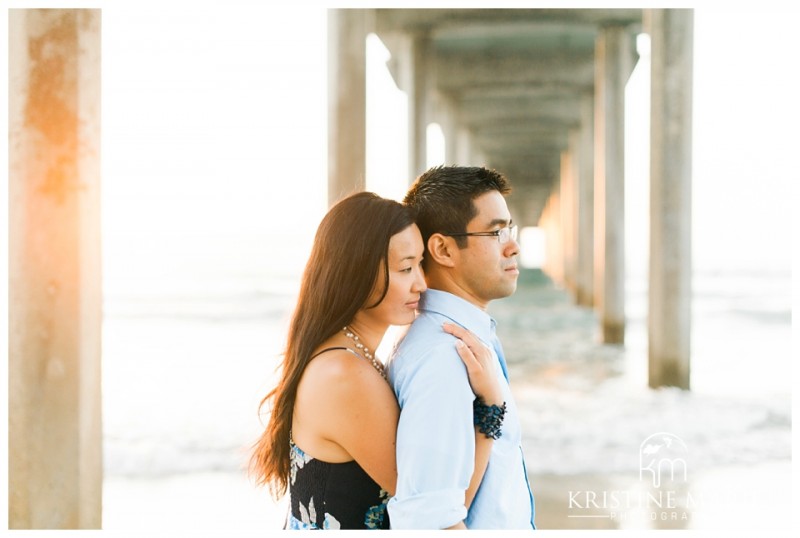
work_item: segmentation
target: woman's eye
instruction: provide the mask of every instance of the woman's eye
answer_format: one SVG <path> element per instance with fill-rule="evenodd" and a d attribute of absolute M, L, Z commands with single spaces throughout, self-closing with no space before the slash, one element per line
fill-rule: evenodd
<path fill-rule="evenodd" d="M 410 273 L 412 269 L 411 267 L 407 267 L 409 268 L 402 269 L 401 272 L 408 273 Z"/>

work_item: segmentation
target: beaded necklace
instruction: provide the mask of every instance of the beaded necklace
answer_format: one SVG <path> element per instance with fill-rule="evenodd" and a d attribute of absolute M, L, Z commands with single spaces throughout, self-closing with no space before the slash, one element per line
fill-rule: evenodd
<path fill-rule="evenodd" d="M 364 355 L 383 378 L 388 382 L 388 379 L 383 364 L 374 357 L 374 356 L 364 344 L 359 341 L 359 337 L 350 329 L 345 325 L 342 330 L 347 337 L 351 339 L 355 343 L 355 347 L 364 354 Z"/>

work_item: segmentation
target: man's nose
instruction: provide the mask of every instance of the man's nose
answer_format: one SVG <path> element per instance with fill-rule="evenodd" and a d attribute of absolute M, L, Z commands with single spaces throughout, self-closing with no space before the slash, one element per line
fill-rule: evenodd
<path fill-rule="evenodd" d="M 508 243 L 504 247 L 504 255 L 507 257 L 512 257 L 518 255 L 520 251 L 520 246 L 519 242 L 515 239 L 509 239 Z"/>

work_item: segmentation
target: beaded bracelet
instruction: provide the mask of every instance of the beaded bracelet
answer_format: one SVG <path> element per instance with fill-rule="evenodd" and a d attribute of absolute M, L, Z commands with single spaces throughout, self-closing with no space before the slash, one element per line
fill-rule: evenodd
<path fill-rule="evenodd" d="M 493 405 L 486 405 L 480 398 L 476 398 L 473 402 L 473 417 L 474 425 L 478 427 L 479 431 L 488 437 L 496 440 L 500 438 L 502 434 L 501 429 L 507 407 L 505 402 L 501 406 Z"/>

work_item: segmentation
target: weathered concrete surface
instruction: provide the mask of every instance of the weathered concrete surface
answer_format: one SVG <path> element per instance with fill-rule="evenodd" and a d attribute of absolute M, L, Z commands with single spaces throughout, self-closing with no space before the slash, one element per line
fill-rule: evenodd
<path fill-rule="evenodd" d="M 329 48 L 328 53 L 328 201 L 330 205 L 352 192 L 363 190 L 365 186 L 366 154 L 366 40 L 368 24 L 368 10 L 352 9 L 341 9 L 328 11 Z"/>
<path fill-rule="evenodd" d="M 649 385 L 654 388 L 667 385 L 690 389 L 691 251 L 692 117 L 693 10 L 648 10 L 647 25 L 652 40 L 651 91 L 650 250 L 649 313 Z"/>
<path fill-rule="evenodd" d="M 625 254 L 624 243 L 624 101 L 625 85 L 632 68 L 628 65 L 631 43 L 622 27 L 603 28 L 598 37 L 596 52 L 595 116 L 594 230 L 595 298 L 602 325 L 604 343 L 623 343 L 625 322 L 624 299 Z"/>
<path fill-rule="evenodd" d="M 9 474 L 9 529 L 59 529 L 100 528 L 102 476 L 100 382 L 101 328 L 100 201 L 100 10 L 9 9 Z"/>

